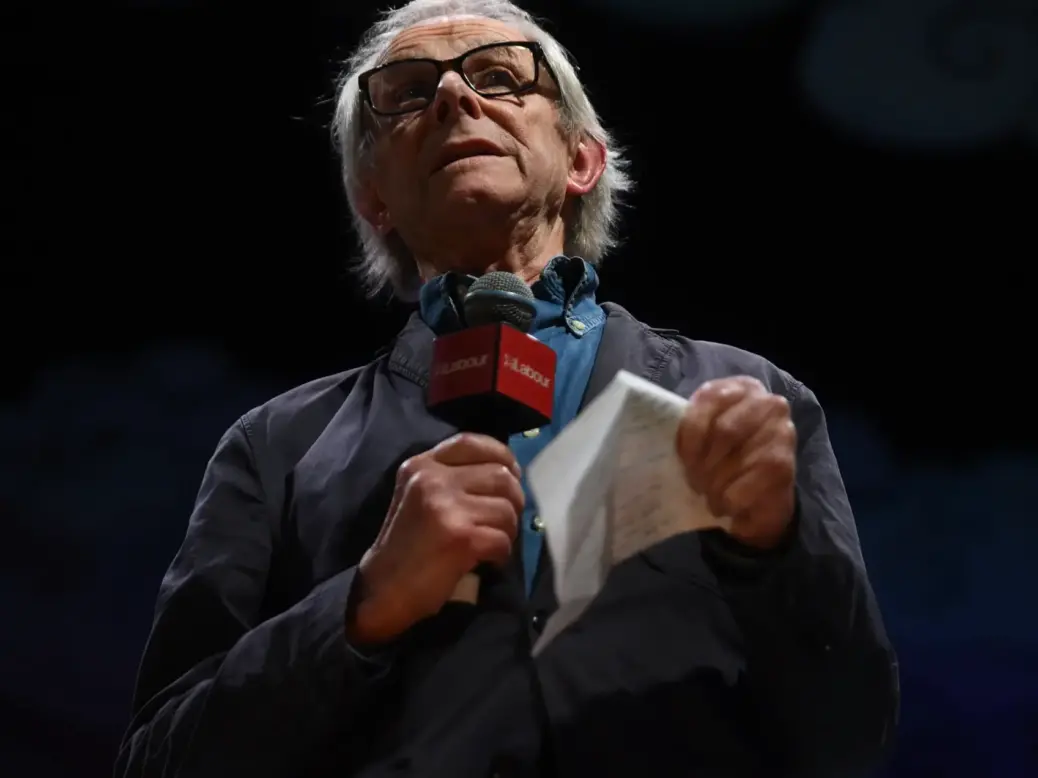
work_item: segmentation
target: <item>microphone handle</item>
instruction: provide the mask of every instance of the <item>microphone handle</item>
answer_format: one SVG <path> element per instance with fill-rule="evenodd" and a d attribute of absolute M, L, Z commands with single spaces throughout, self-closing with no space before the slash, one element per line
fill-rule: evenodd
<path fill-rule="evenodd" d="M 460 603 L 475 605 L 478 601 L 480 589 L 480 580 L 479 575 L 475 572 L 471 572 L 464 575 L 460 580 L 448 600 L 449 602 Z"/>
<path fill-rule="evenodd" d="M 494 573 L 494 567 L 488 563 L 480 563 L 476 568 L 462 577 L 449 598 L 447 602 L 476 605 L 479 599 L 483 577 Z"/>

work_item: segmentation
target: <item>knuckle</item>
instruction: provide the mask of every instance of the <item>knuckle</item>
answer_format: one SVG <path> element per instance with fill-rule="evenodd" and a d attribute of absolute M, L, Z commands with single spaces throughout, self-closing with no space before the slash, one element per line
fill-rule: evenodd
<path fill-rule="evenodd" d="M 747 375 L 742 375 L 737 377 L 737 379 L 740 383 L 748 388 L 755 390 L 766 390 L 764 383 L 759 379 L 755 377 Z"/>
<path fill-rule="evenodd" d="M 421 457 L 415 456 L 407 459 L 399 466 L 397 473 L 397 479 L 399 483 L 406 484 L 421 470 L 422 462 Z"/>
<path fill-rule="evenodd" d="M 472 444 L 473 433 L 463 431 L 455 434 L 447 438 L 435 446 L 432 450 L 435 454 L 441 454 L 447 451 L 460 448 L 463 449 L 470 447 Z"/>
<path fill-rule="evenodd" d="M 505 465 L 494 467 L 491 474 L 492 486 L 496 493 L 507 494 L 511 491 L 516 480 L 514 476 Z"/>
<path fill-rule="evenodd" d="M 523 490 L 519 479 L 506 467 L 502 466 L 498 468 L 495 468 L 493 476 L 493 488 L 496 495 L 510 499 L 523 497 Z"/>
<path fill-rule="evenodd" d="M 725 384 L 725 379 L 718 379 L 705 382 L 696 390 L 694 394 L 703 397 L 711 398 L 718 396 L 723 392 Z"/>
<path fill-rule="evenodd" d="M 424 512 L 436 512 L 442 509 L 446 500 L 446 492 L 443 478 L 437 473 L 428 469 L 423 469 L 413 474 L 407 484 L 407 489 L 416 499 Z"/>
<path fill-rule="evenodd" d="M 423 493 L 430 490 L 433 486 L 435 481 L 434 475 L 428 468 L 417 468 L 407 476 L 405 482 L 408 489 L 414 492 L 419 492 Z"/>
<path fill-rule="evenodd" d="M 734 438 L 738 435 L 739 429 L 739 425 L 738 420 L 730 417 L 722 416 L 716 420 L 714 427 L 715 434 L 719 437 L 726 440 Z"/>
<path fill-rule="evenodd" d="M 767 408 L 771 411 L 777 414 L 783 415 L 788 417 L 790 410 L 790 405 L 788 400 L 783 395 L 777 394 L 770 394 L 762 401 L 767 404 Z"/>
<path fill-rule="evenodd" d="M 474 433 L 466 431 L 458 433 L 449 440 L 454 445 L 464 447 L 470 447 L 478 443 L 478 436 Z"/>
<path fill-rule="evenodd" d="M 495 439 L 487 435 L 469 431 L 459 433 L 460 445 L 477 456 L 488 456 L 494 449 L 503 447 L 504 445 Z"/>
<path fill-rule="evenodd" d="M 429 516 L 434 516 L 442 513 L 442 501 L 439 496 L 429 492 L 418 495 L 417 504 L 422 515 Z"/>
<path fill-rule="evenodd" d="M 787 475 L 793 472 L 793 460 L 785 451 L 777 448 L 773 448 L 766 453 L 762 458 L 761 463 L 762 468 L 776 475 Z"/>
<path fill-rule="evenodd" d="M 787 419 L 782 426 L 781 431 L 782 439 L 788 443 L 794 443 L 797 439 L 798 435 L 796 427 L 792 420 Z"/>

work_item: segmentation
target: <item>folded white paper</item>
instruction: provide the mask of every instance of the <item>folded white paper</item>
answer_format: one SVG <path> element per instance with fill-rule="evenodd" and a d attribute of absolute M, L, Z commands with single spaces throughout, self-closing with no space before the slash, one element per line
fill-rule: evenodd
<path fill-rule="evenodd" d="M 621 561 L 665 539 L 686 531 L 729 526 L 729 519 L 713 517 L 704 498 L 689 487 L 676 448 L 677 428 L 688 401 L 626 371 L 620 371 L 606 389 L 532 461 L 528 469 L 528 481 L 544 524 L 546 540 L 553 564 L 554 582 L 559 607 L 546 624 L 533 650 L 534 656 L 580 616 L 601 589 L 610 569 Z"/>

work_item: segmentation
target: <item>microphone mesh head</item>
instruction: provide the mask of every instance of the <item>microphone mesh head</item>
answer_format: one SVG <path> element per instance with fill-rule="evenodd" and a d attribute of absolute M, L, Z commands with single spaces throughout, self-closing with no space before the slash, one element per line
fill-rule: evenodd
<path fill-rule="evenodd" d="M 533 293 L 525 282 L 515 275 L 504 271 L 494 271 L 477 278 L 469 288 L 463 303 L 466 322 L 469 327 L 493 323 L 506 323 L 523 332 L 528 332 L 532 325 L 535 312 Z"/>

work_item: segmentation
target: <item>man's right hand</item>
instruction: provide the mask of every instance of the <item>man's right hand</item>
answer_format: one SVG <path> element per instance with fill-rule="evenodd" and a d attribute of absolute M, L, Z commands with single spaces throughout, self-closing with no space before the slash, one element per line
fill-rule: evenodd
<path fill-rule="evenodd" d="M 361 597 L 347 625 L 347 637 L 354 645 L 373 645 L 392 640 L 417 622 L 438 612 L 464 575 L 483 562 L 504 565 L 509 561 L 524 504 L 520 469 L 511 451 L 501 442 L 484 435 L 462 433 L 403 463 L 398 470 L 393 498 L 379 536 L 359 563 Z"/>

